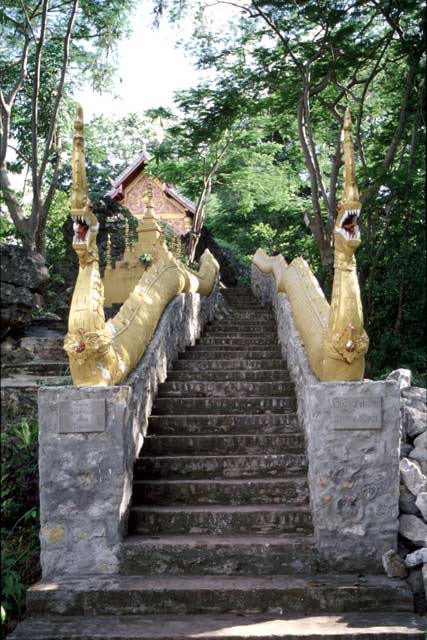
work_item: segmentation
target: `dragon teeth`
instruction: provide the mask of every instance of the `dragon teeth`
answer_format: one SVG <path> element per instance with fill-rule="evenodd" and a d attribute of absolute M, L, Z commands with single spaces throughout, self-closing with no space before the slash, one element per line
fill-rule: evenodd
<path fill-rule="evenodd" d="M 356 218 L 356 222 L 358 219 L 360 214 L 360 210 L 358 209 L 354 209 L 356 210 L 349 210 L 346 212 L 341 224 L 344 224 L 347 220 L 348 218 L 352 216 Z"/>
<path fill-rule="evenodd" d="M 86 226 L 90 226 L 89 223 L 84 216 L 78 215 L 74 216 L 74 218 L 76 222 L 76 224 L 85 224 Z"/>

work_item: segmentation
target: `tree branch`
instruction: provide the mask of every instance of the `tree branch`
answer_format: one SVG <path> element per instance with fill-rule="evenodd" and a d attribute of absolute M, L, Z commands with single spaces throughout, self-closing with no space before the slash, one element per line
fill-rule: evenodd
<path fill-rule="evenodd" d="M 54 105 L 53 111 L 50 119 L 50 123 L 43 156 L 38 177 L 38 185 L 40 190 L 41 188 L 42 182 L 51 150 L 54 135 L 56 127 L 56 123 L 60 104 L 62 98 L 66 74 L 68 66 L 69 60 L 70 44 L 72 31 L 78 6 L 78 0 L 73 0 L 72 7 L 67 27 L 64 43 L 61 73 Z"/>
<path fill-rule="evenodd" d="M 309 172 L 310 178 L 311 196 L 314 214 L 314 218 L 310 216 L 309 220 L 311 230 L 320 249 L 324 243 L 324 228 L 319 199 L 318 192 L 317 175 L 313 163 L 306 135 L 305 126 L 305 113 L 303 96 L 299 98 L 298 111 L 298 128 L 299 136 L 307 168 Z"/>
<path fill-rule="evenodd" d="M 359 152 L 361 162 L 366 176 L 367 168 L 367 164 L 364 152 L 361 133 L 361 128 L 364 112 L 364 104 L 370 86 L 375 77 L 385 68 L 380 66 L 381 61 L 391 41 L 394 32 L 391 32 L 387 38 L 381 51 L 368 77 L 366 78 L 359 102 L 360 106 L 356 120 L 356 131 L 355 131 Z"/>
<path fill-rule="evenodd" d="M 330 76 L 330 69 L 324 79 L 314 87 L 310 89 L 310 81 L 311 65 L 314 60 L 321 55 L 321 49 L 312 60 L 308 62 L 304 79 L 303 99 L 305 127 L 305 138 L 307 149 L 311 159 L 311 164 L 315 173 L 316 177 L 317 188 L 320 189 L 326 209 L 329 213 L 330 204 L 320 169 L 314 142 L 313 130 L 311 121 L 310 100 L 310 96 L 313 96 L 322 91 L 328 85 Z"/>
<path fill-rule="evenodd" d="M 297 68 L 303 77 L 304 71 L 304 67 L 298 60 L 292 50 L 287 39 L 284 36 L 281 31 L 277 26 L 272 18 L 260 8 L 255 0 L 251 0 L 253 5 L 256 9 L 260 17 L 267 23 L 277 36 L 294 63 Z"/>
<path fill-rule="evenodd" d="M 394 32 L 398 33 L 400 39 L 402 40 L 404 39 L 404 35 L 398 24 L 398 21 L 393 21 L 390 15 L 389 9 L 388 10 L 384 10 L 382 3 L 375 0 L 372 0 L 373 3 L 388 23 L 392 28 Z M 389 3 L 389 8 L 390 8 L 391 3 Z M 399 16 L 400 18 L 400 13 Z"/>
<path fill-rule="evenodd" d="M 337 204 L 337 190 L 339 171 L 342 164 L 342 150 L 341 137 L 342 119 L 338 136 L 334 158 L 332 164 L 330 182 L 330 206 L 328 210 L 328 226 L 329 232 L 332 238 L 335 225 L 335 215 Z"/>
<path fill-rule="evenodd" d="M 8 98 L 5 98 L 1 89 L 0 90 L 0 109 L 2 126 L 0 148 L 0 164 L 4 163 L 6 158 L 8 143 L 10 132 L 10 120 L 11 112 L 15 98 L 25 79 L 27 72 L 28 53 L 29 45 L 29 37 L 26 33 L 20 64 L 20 72 L 16 82 Z"/>
<path fill-rule="evenodd" d="M 5 164 L 0 167 L 0 187 L 8 210 L 13 222 L 18 230 L 23 233 L 27 233 L 27 227 L 23 209 L 11 184 Z"/>
<path fill-rule="evenodd" d="M 36 249 L 43 255 L 45 255 L 46 247 L 46 235 L 45 233 L 46 223 L 50 208 L 58 185 L 58 181 L 62 163 L 61 160 L 60 146 L 58 141 L 56 152 L 55 162 L 52 177 L 49 188 L 44 200 L 38 219 L 36 238 Z"/>
<path fill-rule="evenodd" d="M 42 8 L 42 18 L 40 30 L 40 35 L 37 43 L 34 70 L 32 99 L 31 103 L 32 115 L 31 128 L 32 150 L 32 174 L 33 196 L 32 213 L 30 223 L 30 231 L 35 231 L 37 224 L 36 218 L 40 202 L 40 189 L 38 181 L 38 107 L 40 84 L 42 50 L 46 31 L 48 8 L 48 0 L 44 0 Z"/>
<path fill-rule="evenodd" d="M 394 134 L 384 158 L 380 175 L 368 186 L 361 199 L 362 203 L 370 199 L 379 186 L 382 176 L 389 170 L 394 160 L 395 155 L 405 129 L 407 119 L 409 102 L 415 81 L 419 61 L 418 59 L 410 66 L 406 80 L 405 89 L 402 98 L 398 123 Z"/>

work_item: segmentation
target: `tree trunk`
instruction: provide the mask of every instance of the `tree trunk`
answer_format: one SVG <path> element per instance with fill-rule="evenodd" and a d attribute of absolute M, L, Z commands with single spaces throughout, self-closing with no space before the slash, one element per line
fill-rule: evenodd
<path fill-rule="evenodd" d="M 194 263 L 195 254 L 197 246 L 204 223 L 206 215 L 206 207 L 211 192 L 212 184 L 212 177 L 211 173 L 205 178 L 203 189 L 198 201 L 191 231 L 189 249 L 189 261 Z"/>

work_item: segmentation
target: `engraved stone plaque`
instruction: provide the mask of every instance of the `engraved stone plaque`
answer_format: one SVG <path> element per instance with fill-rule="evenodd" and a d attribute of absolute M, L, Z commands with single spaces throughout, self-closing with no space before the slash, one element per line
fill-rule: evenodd
<path fill-rule="evenodd" d="M 380 430 L 382 427 L 382 397 L 356 396 L 347 396 L 338 398 L 336 397 L 332 399 L 332 410 L 333 428 L 336 430 Z"/>
<path fill-rule="evenodd" d="M 105 399 L 87 399 L 75 401 L 63 401 L 59 403 L 59 433 L 65 434 L 76 433 L 89 433 L 104 432 L 106 427 L 106 403 Z"/>

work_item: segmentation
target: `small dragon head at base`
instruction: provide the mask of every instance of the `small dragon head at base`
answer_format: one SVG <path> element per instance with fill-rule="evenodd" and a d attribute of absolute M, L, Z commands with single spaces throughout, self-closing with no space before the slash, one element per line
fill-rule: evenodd
<path fill-rule="evenodd" d="M 92 205 L 88 197 L 87 182 L 85 164 L 84 142 L 83 131 L 83 114 L 82 109 L 79 105 L 76 110 L 75 121 L 75 130 L 73 143 L 72 162 L 72 178 L 71 215 L 73 222 L 73 247 L 79 258 L 79 262 L 83 265 L 92 261 L 98 259 L 98 255 L 96 242 L 96 238 L 99 227 L 98 221 L 93 211 Z"/>

